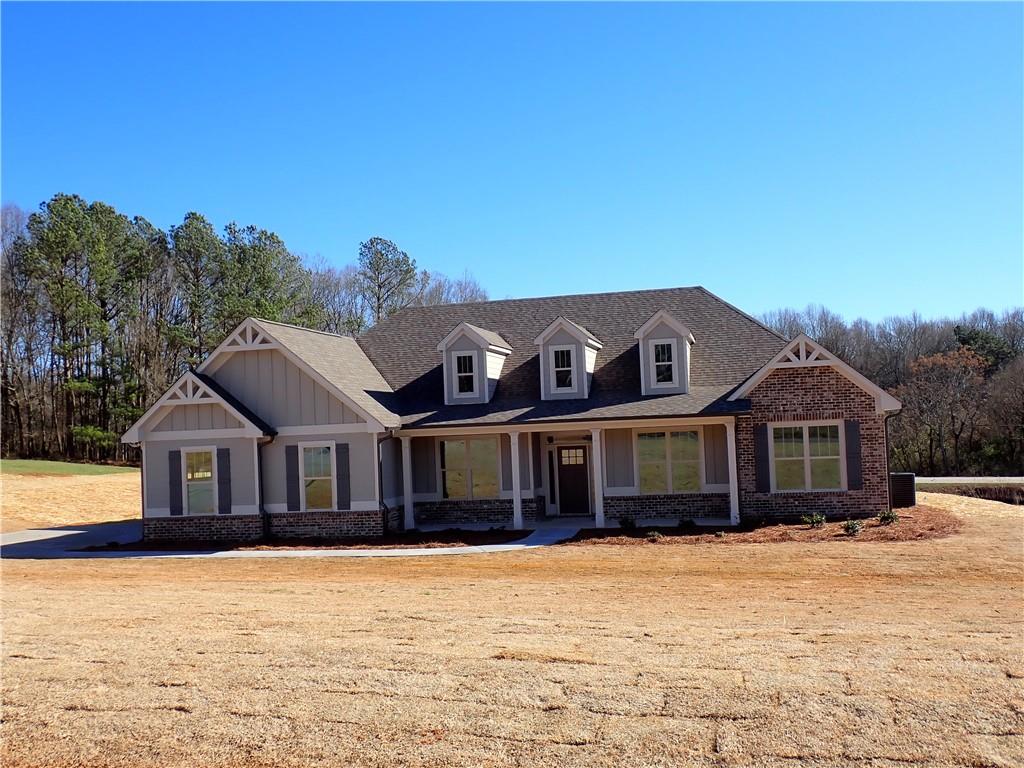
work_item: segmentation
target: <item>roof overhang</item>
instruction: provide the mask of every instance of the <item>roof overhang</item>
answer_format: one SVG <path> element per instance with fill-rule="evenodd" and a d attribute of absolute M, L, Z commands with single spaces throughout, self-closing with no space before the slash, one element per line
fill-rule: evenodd
<path fill-rule="evenodd" d="M 877 413 L 896 413 L 903 407 L 897 399 L 819 344 L 804 334 L 800 334 L 790 342 L 773 358 L 744 382 L 727 400 L 733 401 L 747 397 L 757 386 L 775 370 L 794 368 L 830 367 L 872 396 L 874 396 Z"/>

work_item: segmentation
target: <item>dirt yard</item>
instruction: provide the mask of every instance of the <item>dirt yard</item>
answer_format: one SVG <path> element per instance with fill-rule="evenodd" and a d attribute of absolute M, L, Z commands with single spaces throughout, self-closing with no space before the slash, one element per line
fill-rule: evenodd
<path fill-rule="evenodd" d="M 923 503 L 952 510 L 965 520 L 960 534 L 920 541 L 786 543 L 674 546 L 563 546 L 512 554 L 407 559 L 149 560 L 4 561 L 3 570 L 2 764 L 6 766 L 250 766 L 346 765 L 517 766 L 1019 766 L 1024 765 L 1024 521 L 1019 507 L 923 493 Z"/>

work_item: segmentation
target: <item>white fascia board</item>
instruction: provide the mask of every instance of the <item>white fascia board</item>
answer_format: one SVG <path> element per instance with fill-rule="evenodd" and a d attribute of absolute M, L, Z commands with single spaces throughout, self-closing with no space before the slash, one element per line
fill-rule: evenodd
<path fill-rule="evenodd" d="M 634 334 L 634 338 L 638 339 L 642 339 L 650 329 L 654 327 L 659 323 L 663 322 L 675 331 L 690 344 L 693 344 L 695 340 L 690 330 L 667 311 L 663 309 L 658 311 L 641 326 Z"/>
<path fill-rule="evenodd" d="M 537 345 L 541 345 L 547 342 L 550 337 L 559 330 L 564 330 L 581 342 L 591 347 L 596 350 L 600 350 L 603 346 L 601 342 L 593 336 L 583 332 L 579 326 L 563 317 L 559 316 L 546 328 L 541 333 L 533 342 Z"/>

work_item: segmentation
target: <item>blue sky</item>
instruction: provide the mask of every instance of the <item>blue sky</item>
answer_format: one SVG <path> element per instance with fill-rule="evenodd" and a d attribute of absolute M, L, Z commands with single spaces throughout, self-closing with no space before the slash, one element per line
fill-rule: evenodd
<path fill-rule="evenodd" d="M 819 302 L 847 316 L 875 319 L 916 309 L 928 316 L 1024 304 L 1023 5 L 884 4 L 690 5 L 20 4 L 2 5 L 2 199 L 30 209 L 61 190 L 100 200 L 166 228 L 196 209 L 220 227 L 232 220 L 276 230 L 293 250 L 341 263 L 353 260 L 359 242 L 375 234 L 393 239 L 424 267 L 455 275 L 469 269 L 496 298 L 700 284 L 750 312 Z"/>

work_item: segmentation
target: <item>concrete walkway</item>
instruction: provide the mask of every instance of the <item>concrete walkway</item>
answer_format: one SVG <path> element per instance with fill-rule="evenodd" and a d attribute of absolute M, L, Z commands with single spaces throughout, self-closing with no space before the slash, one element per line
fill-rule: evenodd
<path fill-rule="evenodd" d="M 23 531 L 0 535 L 0 557 L 7 559 L 105 559 L 188 558 L 375 557 L 410 557 L 482 554 L 525 550 L 554 544 L 572 537 L 579 530 L 579 526 L 546 524 L 519 540 L 503 544 L 458 547 L 370 549 L 243 550 L 217 549 L 186 551 L 131 551 L 125 550 L 79 551 L 85 547 L 106 545 L 110 543 L 129 544 L 141 540 L 141 520 Z"/>

